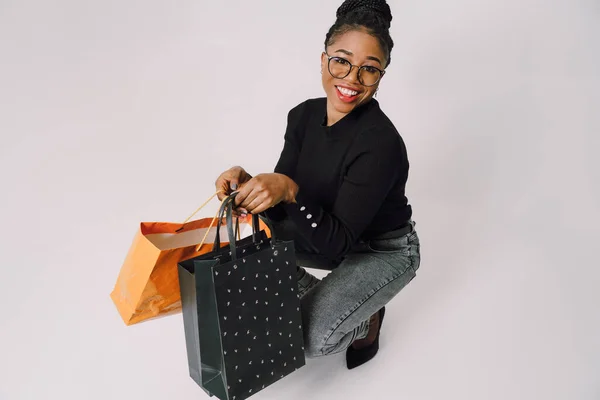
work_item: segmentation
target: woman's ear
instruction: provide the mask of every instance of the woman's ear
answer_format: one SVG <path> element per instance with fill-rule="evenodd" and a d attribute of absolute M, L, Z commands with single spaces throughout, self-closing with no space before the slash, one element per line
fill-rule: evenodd
<path fill-rule="evenodd" d="M 321 55 L 321 74 L 323 74 L 327 67 L 328 59 L 328 58 L 325 52 L 324 51 Z"/>

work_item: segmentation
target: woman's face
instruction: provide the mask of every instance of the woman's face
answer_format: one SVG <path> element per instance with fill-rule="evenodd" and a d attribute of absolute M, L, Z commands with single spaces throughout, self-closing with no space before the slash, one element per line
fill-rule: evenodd
<path fill-rule="evenodd" d="M 322 74 L 322 83 L 328 99 L 328 109 L 329 119 L 338 120 L 358 106 L 367 102 L 372 98 L 380 83 L 371 86 L 365 86 L 358 80 L 358 68 L 354 66 L 347 76 L 341 79 L 336 78 L 331 75 L 328 68 L 328 57 L 341 57 L 357 67 L 369 66 L 384 70 L 386 61 L 384 53 L 377 39 L 364 31 L 351 31 L 337 37 L 332 45 L 327 47 L 326 54 L 322 54 L 321 62 Z M 332 60 L 331 65 L 334 71 L 336 60 Z M 336 113 L 337 117 L 330 115 Z"/>

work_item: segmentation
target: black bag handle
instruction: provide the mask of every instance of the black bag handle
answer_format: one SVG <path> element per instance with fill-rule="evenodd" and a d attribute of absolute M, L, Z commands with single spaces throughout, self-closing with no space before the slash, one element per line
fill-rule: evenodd
<path fill-rule="evenodd" d="M 232 255 L 235 259 L 236 254 L 235 253 L 236 248 L 235 245 L 235 234 L 232 227 L 232 218 L 230 209 L 233 210 L 233 203 L 236 192 L 223 200 L 220 208 L 218 214 L 218 222 L 216 228 L 216 232 L 214 244 L 212 249 L 220 249 L 221 245 L 220 231 L 221 231 L 222 222 L 225 216 L 226 211 L 227 213 L 227 217 L 226 221 L 230 247 Z M 253 241 L 256 242 L 255 224 L 253 222 Z"/>
<path fill-rule="evenodd" d="M 227 214 L 226 219 L 228 234 L 230 238 L 234 236 L 237 231 L 237 224 L 236 226 L 236 232 L 233 231 L 232 215 L 234 200 L 231 200 L 227 206 Z M 257 236 L 260 231 L 259 218 L 257 214 L 252 214 L 253 239 L 253 243 L 259 244 Z M 271 232 L 271 242 L 275 243 L 276 240 L 274 236 L 275 234 L 271 225 L 269 221 L 263 221 L 267 226 Z M 237 192 L 233 194 L 234 198 Z M 237 223 L 240 221 L 235 221 Z"/>
<path fill-rule="evenodd" d="M 231 195 L 222 201 L 220 208 L 218 213 L 215 238 L 213 246 L 213 250 L 217 250 L 221 248 L 221 243 L 220 232 L 225 211 L 227 210 L 228 206 L 233 199 Z M 231 236 L 228 230 L 230 248 L 232 251 L 232 257 L 235 250 L 235 236 L 233 236 L 233 241 L 231 240 Z"/>
<path fill-rule="evenodd" d="M 220 231 L 224 215 L 226 211 L 226 222 L 228 235 L 229 239 L 230 251 L 232 259 L 233 260 L 237 259 L 236 237 L 233 228 L 233 217 L 232 215 L 234 200 L 238 192 L 234 192 L 223 201 L 219 214 L 219 220 L 216 233 L 214 248 L 216 249 L 220 248 Z M 252 218 L 253 222 L 252 224 L 253 230 L 253 243 L 257 244 L 258 224 L 258 216 L 254 214 Z"/>
<path fill-rule="evenodd" d="M 234 201 L 237 194 L 236 191 L 224 199 L 220 207 L 218 221 L 213 249 L 219 249 L 221 245 L 220 231 L 224 215 L 227 210 L 226 219 L 227 229 L 232 260 L 237 259 L 236 238 L 233 226 L 233 218 L 232 214 Z M 258 244 L 257 236 L 260 230 L 259 218 L 257 214 L 252 214 L 252 229 L 253 243 Z M 264 221 L 271 232 L 271 242 L 273 245 L 276 241 L 274 230 L 268 221 Z"/>

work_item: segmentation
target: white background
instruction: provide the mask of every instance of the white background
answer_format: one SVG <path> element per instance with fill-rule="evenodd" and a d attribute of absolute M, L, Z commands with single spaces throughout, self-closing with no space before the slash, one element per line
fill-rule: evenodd
<path fill-rule="evenodd" d="M 239 163 L 252 173 L 271 172 L 282 147 L 287 111 L 308 97 L 322 96 L 319 61 L 326 32 L 333 22 L 338 1 L 85 1 L 0 0 L 0 248 L 1 262 L 0 399 L 205 399 L 205 394 L 188 376 L 181 314 L 126 328 L 109 297 L 139 221 L 181 221 L 214 191 L 213 183 L 220 171 Z M 411 165 L 408 193 L 422 244 L 422 262 L 418 277 L 388 306 L 379 356 L 363 367 L 348 372 L 342 355 L 309 361 L 308 367 L 256 395 L 254 399 L 494 399 L 600 400 L 600 263 L 598 259 L 600 211 L 600 73 L 600 3 L 595 0 L 454 0 L 391 1 L 396 48 L 378 98 L 407 143 Z M 211 216 L 217 205 L 213 202 L 200 216 Z"/>

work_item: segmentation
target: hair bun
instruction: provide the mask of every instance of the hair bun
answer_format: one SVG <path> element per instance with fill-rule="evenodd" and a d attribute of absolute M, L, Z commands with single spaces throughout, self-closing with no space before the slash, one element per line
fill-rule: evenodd
<path fill-rule="evenodd" d="M 391 10 L 389 6 L 385 0 L 347 0 L 337 9 L 336 16 L 338 19 L 352 12 L 359 10 L 367 10 L 375 12 L 381 14 L 389 26 L 391 24 L 392 18 Z"/>

